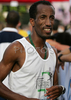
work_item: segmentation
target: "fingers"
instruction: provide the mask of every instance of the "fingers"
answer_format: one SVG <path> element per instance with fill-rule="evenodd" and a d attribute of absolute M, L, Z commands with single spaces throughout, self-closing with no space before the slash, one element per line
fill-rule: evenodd
<path fill-rule="evenodd" d="M 53 86 L 50 88 L 46 88 L 47 91 L 46 92 L 45 96 L 48 96 L 47 99 L 53 100 L 60 96 L 61 93 L 59 92 L 61 92 L 59 88 L 59 86 Z"/>
<path fill-rule="evenodd" d="M 64 70 L 64 66 L 61 66 L 62 70 Z"/>
<path fill-rule="evenodd" d="M 53 100 L 57 98 L 59 94 L 60 93 L 56 92 L 52 94 L 47 97 L 47 99 Z"/>
<path fill-rule="evenodd" d="M 58 62 L 58 72 L 59 70 L 60 65 L 61 67 L 64 71 L 64 62 Z"/>

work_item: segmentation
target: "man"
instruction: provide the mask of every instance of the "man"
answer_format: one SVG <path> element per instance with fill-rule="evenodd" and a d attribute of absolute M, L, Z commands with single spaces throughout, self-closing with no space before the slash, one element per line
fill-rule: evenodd
<path fill-rule="evenodd" d="M 60 96 L 63 92 L 64 94 L 64 90 L 62 86 L 58 86 L 57 74 L 56 53 L 55 53 L 56 51 L 47 43 L 45 43 L 46 40 L 51 33 L 52 32 L 52 28 L 54 21 L 54 16 L 55 12 L 53 7 L 50 2 L 46 1 L 41 1 L 34 3 L 30 8 L 29 12 L 30 16 L 30 22 L 32 26 L 32 34 L 28 36 L 30 37 L 20 39 L 14 42 L 7 48 L 5 52 L 2 60 L 0 63 L 0 96 L 1 96 L 7 99 L 12 100 L 45 100 L 49 99 L 53 100 Z M 2 84 L 2 80 L 7 76 L 8 73 L 9 75 L 9 86 L 10 90 Z"/>
<path fill-rule="evenodd" d="M 0 33 L 0 60 L 1 62 L 4 52 L 6 49 L 10 44 L 12 42 L 17 39 L 23 38 L 22 37 L 22 36 L 18 34 L 18 32 L 16 28 L 17 24 L 19 23 L 20 17 L 18 13 L 19 12 L 14 11 L 10 11 L 7 16 L 6 19 L 6 24 L 7 24 L 5 28 L 3 28 L 3 29 Z M 7 87 L 8 85 L 8 84 L 7 81 L 8 83 L 7 79 L 7 77 L 3 82 Z M 2 98 L 0 98 L 0 100 L 2 100 Z"/>
<path fill-rule="evenodd" d="M 16 28 L 17 24 L 19 23 L 20 17 L 18 13 L 19 12 L 14 11 L 10 11 L 7 16 L 6 19 L 6 24 L 7 24 L 5 28 L 3 28 L 3 29 L 0 33 L 0 61 L 2 59 L 3 53 L 7 47 L 10 43 L 17 39 L 22 38 L 22 36 L 18 34 L 18 32 Z"/>

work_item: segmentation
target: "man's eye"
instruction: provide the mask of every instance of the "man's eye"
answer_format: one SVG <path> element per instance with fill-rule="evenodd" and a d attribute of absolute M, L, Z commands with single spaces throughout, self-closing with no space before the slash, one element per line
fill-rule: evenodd
<path fill-rule="evenodd" d="M 41 19 L 44 19 L 45 17 L 46 16 L 41 16 Z"/>
<path fill-rule="evenodd" d="M 44 17 L 41 17 L 41 19 L 44 19 Z"/>
<path fill-rule="evenodd" d="M 52 16 L 51 15 L 50 19 L 53 20 L 56 18 Z"/>

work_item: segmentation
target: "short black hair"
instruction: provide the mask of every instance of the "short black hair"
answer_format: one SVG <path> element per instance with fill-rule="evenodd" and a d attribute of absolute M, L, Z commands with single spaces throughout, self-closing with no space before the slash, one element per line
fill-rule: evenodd
<path fill-rule="evenodd" d="M 49 1 L 39 1 L 34 3 L 33 3 L 30 8 L 29 10 L 29 14 L 30 18 L 36 19 L 37 10 L 37 6 L 40 4 L 48 5 L 53 6 Z"/>
<path fill-rule="evenodd" d="M 67 45 L 71 46 L 71 35 L 67 32 L 60 32 L 62 33 L 58 32 L 58 33 L 52 35 L 47 38 L 49 39 L 56 40 L 54 41 L 61 43 L 59 44 Z"/>
<path fill-rule="evenodd" d="M 7 23 L 12 25 L 15 26 L 17 25 L 20 19 L 19 13 L 16 11 L 12 11 L 8 12 L 8 14 L 6 18 L 6 21 Z"/>

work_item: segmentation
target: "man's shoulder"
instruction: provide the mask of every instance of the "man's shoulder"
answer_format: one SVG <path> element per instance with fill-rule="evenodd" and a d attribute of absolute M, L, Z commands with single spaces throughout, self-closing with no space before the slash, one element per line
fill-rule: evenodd
<path fill-rule="evenodd" d="M 17 34 L 20 35 L 16 32 L 8 31 L 0 31 L 0 36 L 5 35 L 3 36 L 11 34 L 9 35 L 13 34 L 11 35 L 15 34 L 13 35 Z"/>
<path fill-rule="evenodd" d="M 13 51 L 11 52 L 19 53 L 20 54 L 22 49 L 23 51 L 24 49 L 24 48 L 22 44 L 18 41 L 15 41 L 11 43 L 8 48 L 11 48 L 9 49 Z M 8 51 L 9 51 L 9 50 L 8 49 Z"/>

